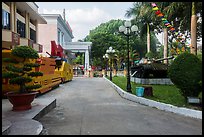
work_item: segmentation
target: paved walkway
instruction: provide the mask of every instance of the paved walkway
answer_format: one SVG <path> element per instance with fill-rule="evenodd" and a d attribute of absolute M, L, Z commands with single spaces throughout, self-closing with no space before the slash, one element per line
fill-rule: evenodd
<path fill-rule="evenodd" d="M 44 127 L 43 134 L 46 135 L 114 135 L 118 135 L 122 134 L 131 135 L 202 135 L 202 120 L 183 116 L 169 112 L 167 112 L 139 104 L 122 98 L 110 85 L 104 78 L 75 78 L 70 82 L 66 83 L 62 85 L 58 88 L 42 96 L 41 98 L 46 97 L 55 97 L 57 100 L 57 107 L 40 119 L 39 120 Z"/>

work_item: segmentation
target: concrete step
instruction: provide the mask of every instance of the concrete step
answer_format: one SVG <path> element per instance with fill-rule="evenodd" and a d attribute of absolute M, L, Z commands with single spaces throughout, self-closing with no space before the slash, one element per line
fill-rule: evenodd
<path fill-rule="evenodd" d="M 22 120 L 13 122 L 10 128 L 10 133 L 9 131 L 8 135 L 38 135 L 42 132 L 43 128 L 42 124 L 39 122 L 35 120 L 31 119 L 24 119 L 26 120 Z"/>
<path fill-rule="evenodd" d="M 10 129 L 12 125 L 12 123 L 8 120 L 2 118 L 2 135 L 8 135 L 10 131 Z"/>
<path fill-rule="evenodd" d="M 43 127 L 41 123 L 37 121 L 35 121 L 39 119 L 45 115 L 54 108 L 56 107 L 56 99 L 52 98 L 45 98 L 42 96 L 43 97 L 36 98 L 32 104 L 32 108 L 30 110 L 20 111 L 12 111 L 12 107 L 11 103 L 7 100 L 2 100 L 2 135 L 38 135 L 42 133 Z"/>

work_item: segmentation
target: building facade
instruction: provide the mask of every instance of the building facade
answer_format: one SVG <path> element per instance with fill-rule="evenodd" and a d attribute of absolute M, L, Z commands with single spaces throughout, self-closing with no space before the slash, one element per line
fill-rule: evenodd
<path fill-rule="evenodd" d="M 45 24 L 47 23 L 45 19 L 38 13 L 38 9 L 39 7 L 33 2 L 2 2 L 2 49 L 11 49 L 19 45 L 24 46 L 22 45 L 30 46 L 39 52 L 39 53 L 42 52 L 43 46 L 44 45 L 39 44 L 38 38 L 39 32 L 38 24 Z"/>
<path fill-rule="evenodd" d="M 43 56 L 48 56 L 47 51 L 50 55 L 51 53 L 51 41 L 55 41 L 55 42 L 63 47 L 64 45 L 64 43 L 71 42 L 74 37 L 72 33 L 72 32 L 71 28 L 66 20 L 62 18 L 63 17 L 59 14 L 41 14 L 41 15 L 47 22 L 47 24 L 39 24 L 39 33 L 38 38 L 40 42 L 44 45 L 43 48 Z"/>

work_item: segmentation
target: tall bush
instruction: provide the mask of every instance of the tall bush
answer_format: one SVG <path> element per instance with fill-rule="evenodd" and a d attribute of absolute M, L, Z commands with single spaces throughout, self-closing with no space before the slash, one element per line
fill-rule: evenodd
<path fill-rule="evenodd" d="M 180 89 L 181 94 L 187 99 L 188 95 L 189 96 L 197 97 L 200 92 L 202 91 L 202 87 L 199 83 L 202 79 L 202 63 L 197 56 L 190 53 L 184 52 L 177 56 L 170 66 L 168 70 L 168 73 L 169 77 L 176 87 Z"/>

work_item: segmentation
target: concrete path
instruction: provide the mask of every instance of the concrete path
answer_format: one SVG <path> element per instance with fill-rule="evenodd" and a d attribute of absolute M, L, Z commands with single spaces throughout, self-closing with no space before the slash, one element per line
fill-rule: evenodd
<path fill-rule="evenodd" d="M 44 127 L 43 133 L 41 134 L 48 135 L 115 135 L 202 135 L 202 120 L 200 119 L 192 118 L 160 110 L 139 104 L 125 99 L 120 96 L 111 86 L 104 78 L 87 78 L 83 77 L 81 78 L 75 78 L 70 82 L 60 85 L 60 87 L 45 94 L 41 97 L 53 97 L 57 99 L 57 106 L 47 114 L 43 117 L 39 119 L 39 123 L 40 121 Z"/>

